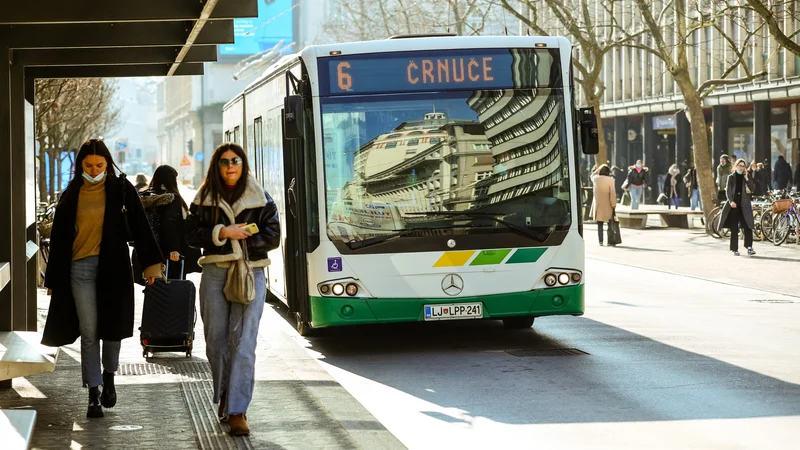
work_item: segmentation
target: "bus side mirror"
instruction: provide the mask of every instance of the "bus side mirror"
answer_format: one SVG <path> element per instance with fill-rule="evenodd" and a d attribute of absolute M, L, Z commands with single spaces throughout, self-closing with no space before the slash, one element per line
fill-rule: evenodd
<path fill-rule="evenodd" d="M 285 138 L 290 140 L 303 138 L 303 122 L 302 117 L 304 109 L 304 105 L 303 98 L 298 95 L 290 95 L 285 97 L 284 106 L 284 113 L 283 117 L 284 123 L 284 130 Z"/>
<path fill-rule="evenodd" d="M 579 121 L 581 133 L 582 150 L 585 155 L 595 155 L 599 153 L 599 140 L 597 122 L 597 118 L 592 107 L 579 108 Z"/>

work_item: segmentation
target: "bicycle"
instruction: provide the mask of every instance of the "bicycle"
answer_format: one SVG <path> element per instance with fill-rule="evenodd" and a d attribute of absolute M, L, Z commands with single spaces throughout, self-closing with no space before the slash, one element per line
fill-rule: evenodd
<path fill-rule="evenodd" d="M 776 214 L 773 220 L 773 231 L 772 241 L 775 246 L 779 246 L 783 244 L 791 233 L 794 232 L 797 234 L 797 230 L 800 225 L 800 214 L 797 209 L 796 205 L 796 201 L 792 199 L 788 199 L 788 209 Z"/>

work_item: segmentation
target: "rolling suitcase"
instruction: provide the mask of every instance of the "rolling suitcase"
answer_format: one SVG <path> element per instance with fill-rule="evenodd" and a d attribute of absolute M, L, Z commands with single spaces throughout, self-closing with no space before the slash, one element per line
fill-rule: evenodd
<path fill-rule="evenodd" d="M 185 279 L 185 264 L 182 258 L 180 279 L 156 280 L 154 284 L 146 287 L 140 331 L 140 340 L 143 350 L 143 358 L 158 352 L 185 352 L 186 357 L 191 357 L 196 319 L 195 301 L 196 297 L 196 289 L 193 283 Z M 167 273 L 169 273 L 169 261 L 167 261 Z"/>

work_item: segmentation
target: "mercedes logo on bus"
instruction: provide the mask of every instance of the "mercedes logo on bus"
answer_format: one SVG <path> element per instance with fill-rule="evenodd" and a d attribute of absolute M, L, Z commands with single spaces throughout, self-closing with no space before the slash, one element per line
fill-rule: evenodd
<path fill-rule="evenodd" d="M 444 293 L 450 296 L 454 296 L 458 295 L 463 291 L 464 285 L 464 281 L 459 275 L 455 274 L 447 274 L 442 281 L 441 286 Z"/>

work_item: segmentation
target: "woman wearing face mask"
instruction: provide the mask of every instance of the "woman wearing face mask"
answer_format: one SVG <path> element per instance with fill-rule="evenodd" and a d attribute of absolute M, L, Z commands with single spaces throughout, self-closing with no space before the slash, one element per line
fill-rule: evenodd
<path fill-rule="evenodd" d="M 114 373 L 118 367 L 121 339 L 133 336 L 134 306 L 133 281 L 128 243 L 130 238 L 135 242 L 141 262 L 146 268 L 141 276 L 150 284 L 162 274 L 161 253 L 151 230 L 134 186 L 123 177 L 117 177 L 112 156 L 102 140 L 92 139 L 83 144 L 77 155 L 75 174 L 57 205 L 51 237 L 49 263 L 46 270 L 45 285 L 52 293 L 50 308 L 41 343 L 50 346 L 70 345 L 80 336 L 83 386 L 89 388 L 88 418 L 103 417 L 103 407 L 110 408 L 116 405 L 117 396 L 114 384 Z M 130 229 L 131 236 L 127 236 L 126 228 Z"/>
<path fill-rule="evenodd" d="M 627 185 L 630 190 L 631 202 L 631 210 L 638 210 L 644 191 L 645 185 L 647 184 L 648 168 L 644 166 L 642 160 L 637 160 L 634 166 L 629 167 L 629 171 L 626 180 Z"/>
<path fill-rule="evenodd" d="M 266 295 L 266 281 L 263 268 L 269 265 L 268 252 L 279 246 L 280 234 L 277 209 L 272 199 L 249 173 L 247 157 L 240 145 L 229 143 L 218 146 L 211 159 L 206 179 L 190 207 L 190 214 L 187 220 L 187 238 L 190 245 L 203 249 L 203 255 L 199 262 L 203 266 L 200 290 L 200 308 L 204 326 L 208 360 L 211 365 L 214 389 L 214 403 L 219 403 L 218 418 L 230 426 L 229 434 L 236 436 L 249 435 L 246 413 L 253 396 L 256 340 Z M 255 277 L 255 299 L 248 304 L 229 301 L 224 291 L 230 265 L 244 258 L 252 264 Z M 255 224 L 259 230 L 254 234 L 244 228 L 249 224 Z"/>
<path fill-rule="evenodd" d="M 676 164 L 673 164 L 669 170 L 663 186 L 663 193 L 668 197 L 668 210 L 673 204 L 677 211 L 679 204 L 679 191 L 678 193 L 680 177 L 679 179 L 680 170 Z"/>
<path fill-rule="evenodd" d="M 755 190 L 755 183 L 748 173 L 746 162 L 742 159 L 738 159 L 734 165 L 735 171 L 728 178 L 726 185 L 726 193 L 727 201 L 723 208 L 721 220 L 725 228 L 730 228 L 730 249 L 734 256 L 739 256 L 738 245 L 739 228 L 743 228 L 745 245 L 748 251 L 748 256 L 756 254 L 752 247 L 754 222 L 750 197 Z"/>

